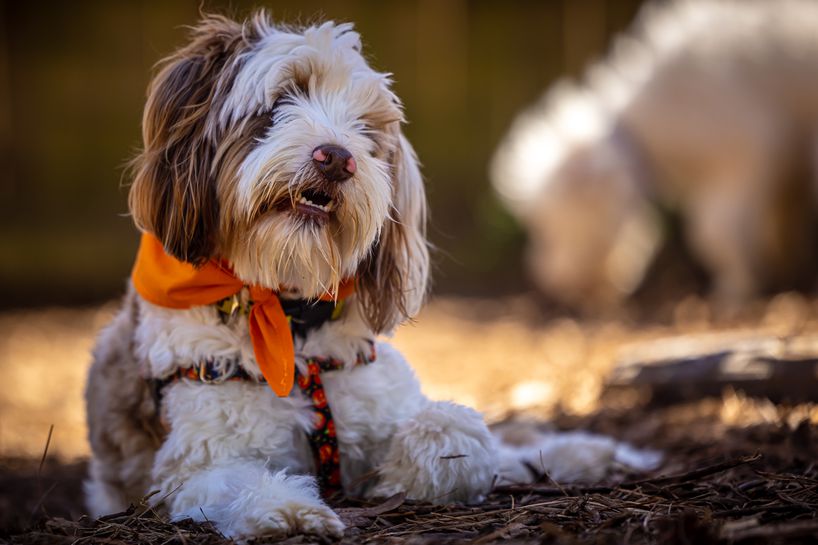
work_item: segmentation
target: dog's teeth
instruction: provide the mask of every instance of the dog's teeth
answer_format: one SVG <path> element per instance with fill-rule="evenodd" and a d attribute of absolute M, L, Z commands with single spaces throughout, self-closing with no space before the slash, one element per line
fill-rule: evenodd
<path fill-rule="evenodd" d="M 326 205 L 320 205 L 311 201 L 302 195 L 299 195 L 296 200 L 297 203 L 316 208 L 328 213 L 332 210 L 334 205 L 334 201 L 330 200 Z"/>

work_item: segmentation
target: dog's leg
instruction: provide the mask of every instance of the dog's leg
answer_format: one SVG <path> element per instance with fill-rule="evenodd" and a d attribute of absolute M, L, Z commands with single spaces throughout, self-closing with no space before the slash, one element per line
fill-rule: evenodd
<path fill-rule="evenodd" d="M 725 124 L 719 142 L 699 151 L 701 179 L 693 180 L 683 201 L 682 211 L 685 216 L 687 238 L 692 250 L 713 276 L 714 292 L 722 310 L 729 315 L 769 286 L 775 271 L 785 271 L 791 268 L 793 257 L 788 245 L 798 230 L 788 233 L 789 214 L 797 216 L 798 204 L 781 207 L 782 199 L 790 190 L 789 174 L 796 158 L 790 149 L 787 127 L 761 105 L 746 101 L 732 104 L 747 115 Z"/>
<path fill-rule="evenodd" d="M 130 341 L 135 323 L 134 294 L 130 289 L 123 308 L 114 320 L 100 335 L 94 354 L 94 361 L 89 373 L 86 394 L 89 440 L 93 456 L 89 464 L 89 477 L 84 486 L 89 513 L 96 517 L 125 510 L 130 503 L 136 502 L 146 494 L 154 455 L 160 444 L 163 431 L 159 423 L 154 401 L 140 374 L 140 367 L 131 352 Z"/>
<path fill-rule="evenodd" d="M 498 484 L 523 484 L 546 478 L 559 483 L 592 483 L 600 481 L 617 469 L 644 471 L 655 469 L 662 462 L 661 452 L 636 448 L 610 437 L 581 431 L 567 432 L 542 432 L 534 422 L 511 422 L 493 428 L 499 444 Z"/>
<path fill-rule="evenodd" d="M 285 469 L 273 473 L 262 462 L 254 460 L 226 461 L 194 473 L 183 482 L 176 491 L 171 491 L 165 501 L 170 507 L 172 519 L 191 518 L 198 521 L 212 521 L 225 536 L 240 539 L 261 536 L 280 537 L 300 533 L 339 537 L 343 533 L 344 525 L 335 513 L 320 498 L 315 480 L 312 476 L 298 475 L 287 475 Z"/>
<path fill-rule="evenodd" d="M 157 454 L 153 471 L 155 501 L 163 501 L 173 520 L 188 517 L 201 521 L 210 520 L 226 536 L 242 539 L 260 536 L 283 536 L 299 533 L 308 533 L 326 536 L 340 536 L 345 528 L 340 518 L 321 500 L 314 477 L 307 476 L 309 455 L 304 430 L 311 422 L 311 412 L 305 409 L 306 403 L 290 398 L 276 398 L 266 386 L 243 383 L 224 383 L 216 386 L 194 383 L 179 382 L 169 387 L 163 401 L 163 414 L 170 427 L 170 432 Z"/>
<path fill-rule="evenodd" d="M 469 408 L 450 402 L 430 402 L 424 409 L 398 427 L 382 463 L 378 469 L 380 480 L 377 486 L 371 491 L 371 496 L 388 496 L 403 491 L 409 498 L 440 504 L 457 501 L 480 502 L 491 489 L 497 468 L 497 445 L 487 428 L 480 414 Z"/>
<path fill-rule="evenodd" d="M 417 379 L 401 354 L 388 344 L 379 344 L 377 362 L 340 373 L 328 373 L 323 378 L 335 419 L 342 454 L 347 492 L 354 494 L 362 491 L 354 485 L 356 478 L 348 469 L 352 466 L 359 468 L 358 473 L 366 473 L 366 468 L 374 468 L 378 476 L 375 486 L 363 492 L 370 497 L 381 497 L 404 491 L 408 498 L 443 503 L 458 501 L 477 501 L 490 490 L 496 469 L 494 440 L 477 411 L 453 403 L 429 401 L 421 392 Z"/>
<path fill-rule="evenodd" d="M 743 302 L 755 295 L 759 286 L 756 264 L 751 261 L 752 242 L 748 240 L 745 217 L 748 213 L 737 206 L 738 197 L 734 194 L 726 192 L 718 195 L 709 194 L 695 201 L 690 207 L 692 218 L 689 222 L 688 235 L 693 248 L 714 278 L 714 292 L 719 302 L 730 308 L 736 308 Z"/>

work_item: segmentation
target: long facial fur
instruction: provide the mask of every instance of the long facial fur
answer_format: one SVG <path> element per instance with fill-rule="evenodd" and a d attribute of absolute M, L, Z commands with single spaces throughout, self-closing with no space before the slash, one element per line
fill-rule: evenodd
<path fill-rule="evenodd" d="M 171 256 L 198 265 L 210 259 L 226 259 L 243 282 L 273 288 L 296 288 L 307 298 L 335 291 L 342 279 L 355 276 L 362 310 L 374 331 L 387 331 L 417 311 L 425 293 L 429 262 L 425 236 L 426 205 L 423 184 L 413 150 L 401 133 L 402 111 L 388 75 L 374 72 L 362 57 L 360 39 L 349 24 L 326 23 L 296 31 L 274 27 L 263 12 L 241 24 L 219 16 L 208 16 L 193 29 L 191 43 L 167 58 L 149 88 L 143 124 L 144 149 L 134 162 L 135 175 L 129 203 L 137 226 L 158 236 Z M 321 144 L 338 144 L 351 152 L 358 166 L 354 176 L 345 182 L 329 182 L 312 166 L 312 151 Z M 292 212 L 295 198 L 305 189 L 319 189 L 333 197 L 336 205 L 328 223 L 321 224 Z"/>

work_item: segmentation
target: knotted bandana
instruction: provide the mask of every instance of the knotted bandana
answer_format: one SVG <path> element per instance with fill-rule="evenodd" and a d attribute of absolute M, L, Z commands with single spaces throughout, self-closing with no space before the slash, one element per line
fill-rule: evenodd
<path fill-rule="evenodd" d="M 213 304 L 239 292 L 246 285 L 235 276 L 226 263 L 212 259 L 202 266 L 196 267 L 167 254 L 159 240 L 149 233 L 143 233 L 132 275 L 132 282 L 138 293 L 147 301 L 158 306 L 176 309 L 185 309 L 197 306 Z M 291 330 L 276 291 L 256 286 L 249 286 L 250 296 L 253 302 L 248 319 L 249 331 L 257 363 L 267 383 L 278 396 L 283 397 L 289 395 L 294 379 L 294 349 Z M 354 292 L 354 280 L 346 280 L 340 285 L 337 299 L 342 300 Z M 336 298 L 331 294 L 325 294 L 321 300 L 332 300 Z"/>

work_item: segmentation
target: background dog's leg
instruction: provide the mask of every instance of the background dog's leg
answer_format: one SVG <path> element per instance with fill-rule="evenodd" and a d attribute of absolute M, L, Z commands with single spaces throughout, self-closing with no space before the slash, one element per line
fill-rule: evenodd
<path fill-rule="evenodd" d="M 805 169 L 798 166 L 806 162 L 806 151 L 792 144 L 792 129 L 781 122 L 762 115 L 763 107 L 746 109 L 754 114 L 743 119 L 743 125 L 732 124 L 729 134 L 721 135 L 725 141 L 700 154 L 699 179 L 690 179 L 683 207 L 687 228 L 687 237 L 692 249 L 713 276 L 713 292 L 727 314 L 761 294 L 763 289 L 797 284 L 800 270 L 810 263 L 795 248 L 809 248 L 804 239 L 811 230 L 811 213 L 803 207 L 809 200 Z"/>
<path fill-rule="evenodd" d="M 705 197 L 695 201 L 691 207 L 691 214 L 695 216 L 690 226 L 688 235 L 694 249 L 713 275 L 713 291 L 719 302 L 731 308 L 755 295 L 759 284 L 758 279 L 750 251 L 749 231 L 742 228 L 747 222 L 740 217 L 747 213 L 736 206 L 737 194 L 726 193 L 722 195 L 714 195 L 715 191 Z"/>
<path fill-rule="evenodd" d="M 198 521 L 211 521 L 228 537 L 241 538 L 265 535 L 278 537 L 299 533 L 305 533 L 328 536 L 340 536 L 345 528 L 340 519 L 320 498 L 315 480 L 312 476 L 289 475 L 283 470 L 271 472 L 262 462 L 255 460 L 225 462 L 191 474 L 176 490 L 169 491 L 165 502 L 173 519 L 191 518 Z"/>

